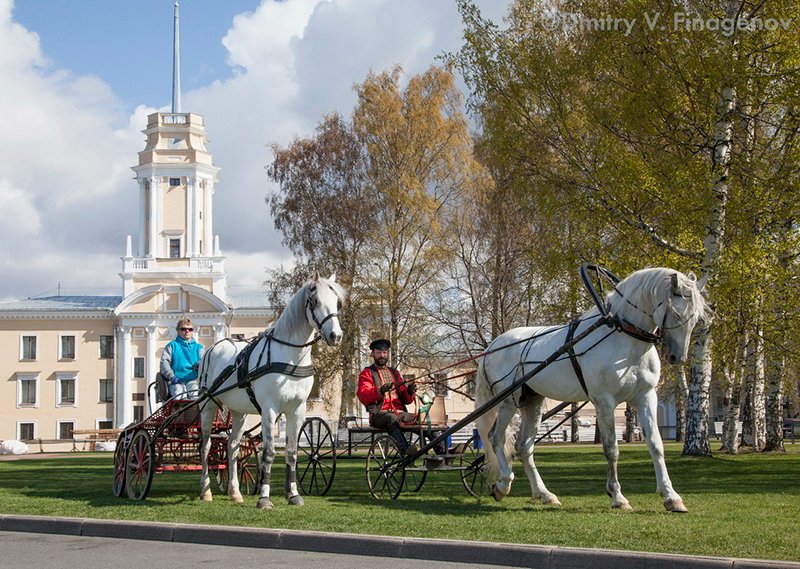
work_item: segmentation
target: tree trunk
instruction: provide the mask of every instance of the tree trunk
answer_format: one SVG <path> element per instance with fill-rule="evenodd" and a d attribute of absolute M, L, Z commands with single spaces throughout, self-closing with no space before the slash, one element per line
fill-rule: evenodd
<path fill-rule="evenodd" d="M 634 441 L 634 433 L 637 420 L 636 415 L 636 411 L 631 407 L 629 403 L 626 403 L 625 414 L 625 433 L 624 438 L 625 442 L 630 443 Z"/>
<path fill-rule="evenodd" d="M 739 436 L 740 398 L 742 379 L 744 372 L 744 355 L 747 342 L 747 333 L 740 336 L 739 344 L 733 365 L 727 370 L 728 376 L 724 402 L 725 414 L 721 438 L 723 451 L 728 454 L 738 454 L 740 437 Z"/>
<path fill-rule="evenodd" d="M 702 274 L 712 280 L 718 269 L 725 226 L 726 210 L 729 192 L 728 178 L 730 169 L 733 137 L 733 123 L 736 95 L 735 86 L 723 84 L 720 90 L 720 96 L 717 108 L 713 146 L 711 175 L 712 183 L 711 205 L 707 217 Z M 709 392 L 711 380 L 711 349 L 712 339 L 709 327 L 705 324 L 695 335 L 689 391 L 687 402 L 687 432 L 683 451 L 684 455 L 712 457 L 712 453 L 709 445 L 708 432 Z M 728 0 L 726 7 L 726 16 L 732 19 L 736 17 L 738 10 L 738 1 Z M 733 51 L 733 40 L 730 39 Z"/>
<path fill-rule="evenodd" d="M 766 410 L 766 444 L 764 450 L 785 452 L 783 437 L 784 398 L 783 389 L 783 378 L 785 365 L 783 348 L 787 337 L 785 323 L 786 289 L 785 283 L 779 283 L 773 311 L 773 321 L 779 324 L 773 332 L 774 340 L 765 350 L 765 355 L 767 369 L 766 374 L 767 391 Z M 781 267 L 785 269 L 788 265 L 788 257 L 780 258 Z M 785 238 L 786 229 L 792 226 L 787 223 L 780 237 Z"/>
<path fill-rule="evenodd" d="M 686 403 L 688 396 L 688 386 L 686 378 L 686 370 L 684 366 L 678 366 L 676 371 L 677 375 L 676 404 L 676 424 L 675 428 L 676 438 L 676 442 L 684 442 L 685 438 L 686 412 Z"/>
<path fill-rule="evenodd" d="M 693 341 L 693 358 L 689 388 L 689 394 L 686 405 L 687 418 L 686 425 L 686 438 L 682 454 L 690 456 L 697 456 L 712 457 L 712 452 L 709 444 L 708 431 L 709 391 L 711 379 L 711 337 L 705 324 L 696 332 Z"/>
<path fill-rule="evenodd" d="M 746 371 L 743 390 L 743 410 L 742 414 L 743 430 L 743 445 L 752 446 L 754 451 L 762 451 L 766 445 L 765 422 L 765 411 L 762 336 L 757 325 L 755 330 L 749 332 L 745 357 Z"/>
<path fill-rule="evenodd" d="M 783 440 L 783 384 L 782 380 L 784 365 L 784 359 L 779 347 L 768 350 L 770 356 L 767 362 L 767 368 L 766 381 L 767 385 L 766 408 L 766 442 L 764 450 L 785 452 Z"/>
<path fill-rule="evenodd" d="M 572 403 L 571 408 L 570 431 L 571 429 L 571 442 L 576 443 L 580 442 L 579 435 L 579 424 L 577 415 L 578 405 L 577 403 Z"/>

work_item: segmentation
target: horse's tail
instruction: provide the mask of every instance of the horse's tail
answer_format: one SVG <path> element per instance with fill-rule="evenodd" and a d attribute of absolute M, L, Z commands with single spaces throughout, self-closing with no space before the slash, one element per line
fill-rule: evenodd
<path fill-rule="evenodd" d="M 497 415 L 497 407 L 493 407 L 478 417 L 475 422 L 482 441 L 485 454 L 485 462 L 488 468 L 484 474 L 490 487 L 495 483 L 499 475 L 499 466 L 490 437 L 490 432 L 494 426 Z M 479 408 L 493 397 L 488 377 L 485 368 L 485 360 L 480 361 L 476 376 L 476 386 L 475 409 Z M 514 443 L 513 438 L 508 436 L 508 431 L 504 438 L 505 442 L 503 450 L 506 459 L 510 464 Z"/>

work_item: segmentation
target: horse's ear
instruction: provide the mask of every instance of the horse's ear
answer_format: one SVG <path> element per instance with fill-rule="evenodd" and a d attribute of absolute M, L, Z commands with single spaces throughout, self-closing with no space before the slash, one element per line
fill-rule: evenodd
<path fill-rule="evenodd" d="M 698 290 L 699 291 L 703 291 L 709 280 L 710 275 L 707 272 L 700 280 L 696 281 L 696 286 Z"/>
<path fill-rule="evenodd" d="M 679 284 L 678 277 L 677 273 L 672 273 L 671 278 L 672 294 L 675 295 L 679 294 Z"/>
<path fill-rule="evenodd" d="M 320 275 L 318 270 L 315 270 L 314 276 L 313 280 L 315 281 L 313 282 L 319 282 L 320 278 Z"/>
<path fill-rule="evenodd" d="M 328 280 L 332 282 L 336 282 L 336 274 L 335 272 L 331 274 Z"/>

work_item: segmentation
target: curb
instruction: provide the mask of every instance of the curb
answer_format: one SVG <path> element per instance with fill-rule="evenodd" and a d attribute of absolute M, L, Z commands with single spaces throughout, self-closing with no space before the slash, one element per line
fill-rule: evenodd
<path fill-rule="evenodd" d="M 0 514 L 0 531 L 56 534 L 76 536 L 116 538 L 288 550 L 371 556 L 521 567 L 536 569 L 654 569 L 800 569 L 800 563 L 653 553 L 483 542 L 472 542 L 304 531 L 144 522 L 130 521 L 7 515 Z"/>

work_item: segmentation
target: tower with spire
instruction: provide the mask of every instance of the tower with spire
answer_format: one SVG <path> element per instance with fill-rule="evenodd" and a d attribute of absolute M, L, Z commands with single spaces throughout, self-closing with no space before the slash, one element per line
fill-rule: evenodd
<path fill-rule="evenodd" d="M 181 111 L 180 74 L 179 5 L 174 5 L 172 104 L 170 113 L 157 112 L 148 116 L 145 148 L 139 152 L 139 164 L 133 167 L 139 190 L 138 224 L 139 234 L 136 243 L 128 236 L 122 272 L 123 294 L 126 298 L 136 290 L 163 279 L 204 288 L 225 302 L 227 294 L 226 275 L 218 238 L 213 235 L 213 196 L 218 171 L 207 148 L 208 141 L 202 116 Z"/>

